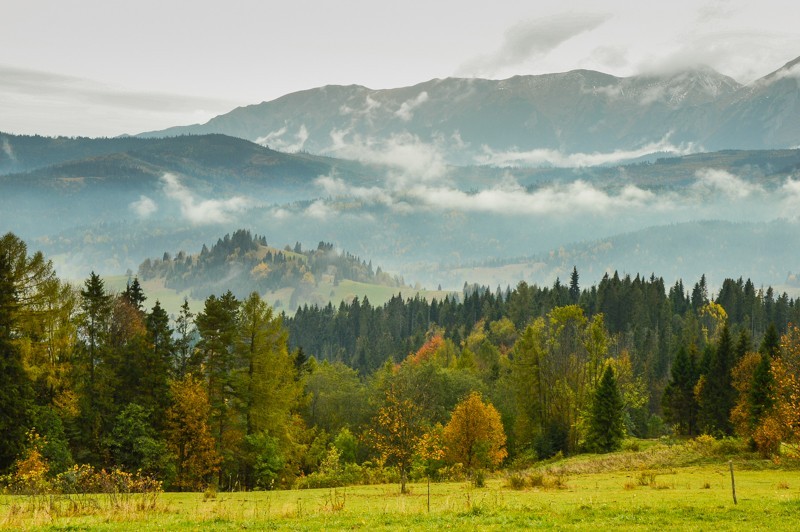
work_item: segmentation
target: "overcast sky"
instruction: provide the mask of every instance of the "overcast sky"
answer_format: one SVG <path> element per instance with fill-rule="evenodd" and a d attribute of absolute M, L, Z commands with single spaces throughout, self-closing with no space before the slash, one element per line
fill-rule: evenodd
<path fill-rule="evenodd" d="M 663 72 L 703 63 L 745 84 L 771 72 L 800 55 L 800 3 L 789 0 L 660 0 L 494 1 L 480 4 L 461 0 L 411 0 L 397 1 L 355 0 L 276 1 L 138 0 L 130 3 L 105 0 L 3 0 L 0 21 L 0 131 L 22 134 L 112 136 L 206 121 L 237 106 L 264 102 L 290 92 L 330 84 L 359 84 L 374 88 L 398 87 L 449 76 L 503 78 L 518 74 L 537 74 L 589 68 L 624 77 L 644 72 Z"/>

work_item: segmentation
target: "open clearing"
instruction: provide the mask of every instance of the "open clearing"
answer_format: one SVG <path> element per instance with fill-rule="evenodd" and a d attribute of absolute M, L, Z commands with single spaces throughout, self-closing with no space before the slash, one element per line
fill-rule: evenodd
<path fill-rule="evenodd" d="M 287 529 L 298 530 L 333 529 L 412 529 L 497 530 L 555 528 L 607 530 L 615 529 L 724 530 L 797 530 L 800 525 L 800 471 L 791 470 L 737 470 L 735 478 L 738 504 L 733 504 L 728 463 L 635 472 L 589 473 L 557 478 L 562 487 L 529 487 L 519 490 L 512 489 L 505 475 L 489 479 L 485 488 L 475 488 L 466 482 L 432 483 L 429 509 L 426 483 L 411 484 L 412 494 L 399 496 L 397 485 L 358 486 L 348 488 L 239 493 L 219 493 L 210 498 L 201 493 L 163 493 L 155 510 L 137 511 L 135 497 L 112 511 L 107 500 L 94 495 L 94 502 L 81 501 L 84 510 L 70 513 L 68 501 L 6 496 L 0 497 L 0 525 L 7 528 L 129 530 L 171 529 L 210 530 L 241 529 Z"/>

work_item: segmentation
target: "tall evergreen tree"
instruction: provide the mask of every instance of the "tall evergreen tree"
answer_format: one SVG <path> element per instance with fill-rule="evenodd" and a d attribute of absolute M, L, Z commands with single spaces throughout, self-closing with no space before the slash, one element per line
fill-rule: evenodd
<path fill-rule="evenodd" d="M 224 463 L 232 464 L 235 452 L 235 443 L 231 439 L 238 441 L 241 435 L 237 410 L 234 408 L 238 401 L 236 394 L 236 362 L 234 348 L 239 308 L 239 302 L 229 290 L 222 297 L 211 296 L 205 300 L 204 311 L 197 316 L 196 324 L 201 337 L 192 366 L 198 370 L 203 370 L 207 383 L 208 397 L 211 408 L 210 427 Z M 226 471 L 220 468 L 220 485 Z"/>
<path fill-rule="evenodd" d="M 771 322 L 768 326 L 759 348 L 759 352 L 763 354 L 767 354 L 774 359 L 778 355 L 780 348 L 780 336 L 774 322 Z"/>
<path fill-rule="evenodd" d="M 750 427 L 754 428 L 762 421 L 762 417 L 773 407 L 773 393 L 775 381 L 771 368 L 772 358 L 768 353 L 762 353 L 759 363 L 755 369 L 748 399 Z"/>
<path fill-rule="evenodd" d="M 623 403 L 612 367 L 607 365 L 594 396 L 590 412 L 588 432 L 586 438 L 586 448 L 591 452 L 602 453 L 614 451 L 620 448 L 624 437 Z"/>
<path fill-rule="evenodd" d="M 11 273 L 11 267 L 6 250 L 0 247 L 0 454 L 0 472 L 7 471 L 25 444 L 25 435 L 30 423 L 29 412 L 31 406 L 32 392 L 27 375 L 24 370 L 20 351 L 13 341 L 15 327 L 14 318 L 17 303 L 16 292 Z"/>
<path fill-rule="evenodd" d="M 570 298 L 570 304 L 577 304 L 579 300 L 580 296 L 579 277 L 578 272 L 576 267 L 574 265 L 570 280 L 569 292 Z"/>
<path fill-rule="evenodd" d="M 184 303 L 181 305 L 179 313 L 176 319 L 176 325 L 175 329 L 176 337 L 174 344 L 174 353 L 175 357 L 172 366 L 173 373 L 177 379 L 182 379 L 186 374 L 189 368 L 192 350 L 192 339 L 194 331 L 194 315 L 191 311 L 187 299 L 184 299 Z"/>
<path fill-rule="evenodd" d="M 736 401 L 736 392 L 733 386 L 731 373 L 734 363 L 734 351 L 727 323 L 722 329 L 718 343 L 711 356 L 707 372 L 704 376 L 700 387 L 699 402 L 700 409 L 699 414 L 700 428 L 711 435 L 730 435 L 733 431 L 730 415 Z"/>
<path fill-rule="evenodd" d="M 80 300 L 78 362 L 75 366 L 75 380 L 79 383 L 80 411 L 77 421 L 78 439 L 80 451 L 75 453 L 76 460 L 95 463 L 99 463 L 101 453 L 104 413 L 112 409 L 104 407 L 113 399 L 109 396 L 115 388 L 104 390 L 102 384 L 107 381 L 105 372 L 109 367 L 101 367 L 108 357 L 108 344 L 113 298 L 106 292 L 104 281 L 92 271 L 80 293 Z"/>
<path fill-rule="evenodd" d="M 125 290 L 122 295 L 133 307 L 140 311 L 143 311 L 143 302 L 147 299 L 139 282 L 137 277 L 128 282 Z"/>
<path fill-rule="evenodd" d="M 666 388 L 662 400 L 665 419 L 676 427 L 678 433 L 691 436 L 695 434 L 697 413 L 698 407 L 694 391 L 698 378 L 696 366 L 696 355 L 688 353 L 685 347 L 681 346 L 676 357 L 671 370 L 671 379 Z"/>

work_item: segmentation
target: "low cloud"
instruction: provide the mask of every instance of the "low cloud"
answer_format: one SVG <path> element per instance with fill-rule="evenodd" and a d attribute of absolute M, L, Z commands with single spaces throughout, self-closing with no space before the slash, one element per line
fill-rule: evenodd
<path fill-rule="evenodd" d="M 289 128 L 285 126 L 276 131 L 271 132 L 264 136 L 256 139 L 255 143 L 263 145 L 279 151 L 291 153 L 299 152 L 304 148 L 305 144 L 309 137 L 309 133 L 304 123 L 301 125 L 296 134 L 286 137 Z"/>
<path fill-rule="evenodd" d="M 231 221 L 232 215 L 241 212 L 249 206 L 251 202 L 246 198 L 238 196 L 222 200 L 200 200 L 186 187 L 182 184 L 177 176 L 167 173 L 162 176 L 162 181 L 165 194 L 169 198 L 179 202 L 182 216 L 190 222 L 197 225 L 225 223 Z"/>
<path fill-rule="evenodd" d="M 427 92 L 423 90 L 416 98 L 408 100 L 402 103 L 399 109 L 395 112 L 395 116 L 399 117 L 402 120 L 408 122 L 413 118 L 413 111 L 422 104 L 429 100 L 429 96 Z"/>
<path fill-rule="evenodd" d="M 478 57 L 462 65 L 459 71 L 462 75 L 473 76 L 491 76 L 505 68 L 521 65 L 530 60 L 546 55 L 563 43 L 583 33 L 593 30 L 609 19 L 609 15 L 599 14 L 582 14 L 568 13 L 521 22 L 509 28 L 505 33 L 502 45 L 493 53 Z"/>
<path fill-rule="evenodd" d="M 2 143 L 2 149 L 8 158 L 13 162 L 17 162 L 17 159 L 13 150 L 7 138 L 4 137 Z"/>
<path fill-rule="evenodd" d="M 147 218 L 157 211 L 157 205 L 152 199 L 142 194 L 139 199 L 131 203 L 129 207 L 139 218 Z"/>
<path fill-rule="evenodd" d="M 800 218 L 800 190 L 800 181 L 789 177 L 778 190 L 781 197 L 781 212 L 783 216 L 792 219 L 796 219 Z"/>
<path fill-rule="evenodd" d="M 435 188 L 419 186 L 411 190 L 411 194 L 417 199 L 431 207 L 478 212 L 515 215 L 545 215 L 575 213 L 590 214 L 606 213 L 623 209 L 641 208 L 653 203 L 657 198 L 654 193 L 632 185 L 625 186 L 620 192 L 612 193 L 599 189 L 581 179 L 571 183 L 546 187 L 528 193 L 521 187 L 508 186 L 471 193 L 444 187 Z"/>
<path fill-rule="evenodd" d="M 349 196 L 373 204 L 382 204 L 388 206 L 392 205 L 394 201 L 391 194 L 385 189 L 380 187 L 368 187 L 350 186 L 344 180 L 331 176 L 321 176 L 315 180 L 315 184 L 322 189 L 327 196 L 336 197 Z"/>
<path fill-rule="evenodd" d="M 669 135 L 657 142 L 649 143 L 637 149 L 629 150 L 617 150 L 610 152 L 576 153 L 568 154 L 558 150 L 546 149 L 537 149 L 526 151 L 511 150 L 507 151 L 495 151 L 487 146 L 483 147 L 484 154 L 476 158 L 476 163 L 500 166 L 551 166 L 555 167 L 576 168 L 611 164 L 632 160 L 654 154 L 665 153 L 677 155 L 687 155 L 699 150 L 693 143 L 676 146 L 669 142 Z"/>
<path fill-rule="evenodd" d="M 762 186 L 748 182 L 724 170 L 704 169 L 696 172 L 697 181 L 692 185 L 691 190 L 702 198 L 706 198 L 721 197 L 725 199 L 738 200 L 744 199 L 754 195 L 765 192 Z"/>
<path fill-rule="evenodd" d="M 436 146 L 422 141 L 414 135 L 408 133 L 396 134 L 387 139 L 373 139 L 351 134 L 349 130 L 335 130 L 331 132 L 332 146 L 328 149 L 333 155 L 344 158 L 354 159 L 367 163 L 388 166 L 391 170 L 387 179 L 397 186 L 404 186 L 409 183 L 421 181 L 425 182 L 438 181 L 447 175 L 447 167 L 444 157 Z"/>

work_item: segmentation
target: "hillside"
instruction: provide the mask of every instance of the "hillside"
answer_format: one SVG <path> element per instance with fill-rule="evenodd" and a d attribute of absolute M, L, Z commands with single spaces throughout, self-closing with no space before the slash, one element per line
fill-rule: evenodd
<path fill-rule="evenodd" d="M 349 253 L 336 251 L 331 243 L 320 242 L 315 250 L 303 250 L 299 242 L 292 247 L 288 245 L 282 248 L 269 246 L 264 236 L 254 235 L 245 230 L 238 230 L 221 238 L 209 249 L 205 244 L 199 254 L 190 255 L 181 250 L 173 256 L 165 252 L 161 259 L 147 259 L 138 267 L 138 276 L 144 282 L 162 278 L 164 287 L 186 293 L 192 298 L 201 300 L 213 294 L 220 294 L 228 290 L 242 300 L 254 291 L 271 295 L 269 299 L 274 307 L 293 311 L 300 305 L 308 303 L 325 304 L 330 301 L 341 302 L 343 293 L 338 288 L 344 281 L 350 290 L 360 291 L 353 285 L 361 283 L 363 292 L 368 286 L 389 287 L 394 292 L 405 286 L 402 279 L 383 272 L 380 267 L 373 269 L 371 261 L 367 262 Z"/>

